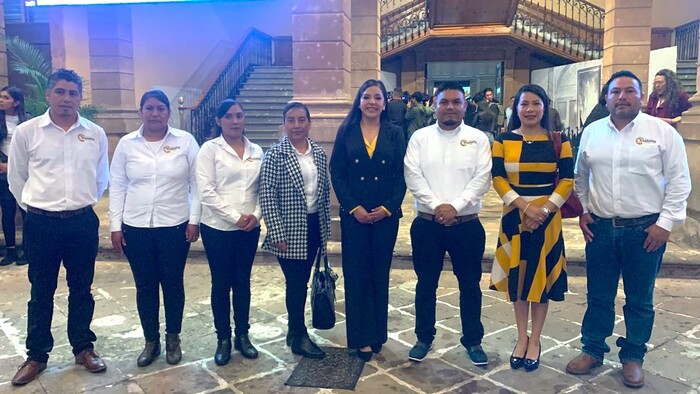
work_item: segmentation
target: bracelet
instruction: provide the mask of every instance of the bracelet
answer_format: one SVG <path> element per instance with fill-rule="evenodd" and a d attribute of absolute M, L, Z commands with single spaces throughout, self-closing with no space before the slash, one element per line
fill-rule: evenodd
<path fill-rule="evenodd" d="M 528 209 L 531 203 L 532 202 L 528 202 L 528 205 L 527 203 L 526 208 L 522 211 L 524 212 Z"/>

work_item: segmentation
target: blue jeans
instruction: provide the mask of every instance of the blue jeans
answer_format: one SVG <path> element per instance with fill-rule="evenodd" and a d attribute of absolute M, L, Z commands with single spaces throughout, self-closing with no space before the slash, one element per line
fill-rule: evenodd
<path fill-rule="evenodd" d="M 623 286 L 626 299 L 623 311 L 627 336 L 618 338 L 616 345 L 620 348 L 619 357 L 621 362 L 642 362 L 646 351 L 646 343 L 650 338 L 654 320 L 653 295 L 656 276 L 661 266 L 665 244 L 655 252 L 647 252 L 643 247 L 647 234 L 644 230 L 655 221 L 645 225 L 626 227 L 613 227 L 611 220 L 597 218 L 589 227 L 594 234 L 593 241 L 586 245 L 588 305 L 582 324 L 582 351 L 602 361 L 604 354 L 611 350 L 604 341 L 613 333 L 615 316 L 615 301 L 620 273 L 623 279 Z"/>

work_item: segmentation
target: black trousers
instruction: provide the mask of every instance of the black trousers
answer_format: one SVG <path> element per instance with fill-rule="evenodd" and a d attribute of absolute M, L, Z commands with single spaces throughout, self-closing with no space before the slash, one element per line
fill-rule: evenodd
<path fill-rule="evenodd" d="M 418 278 L 415 303 L 416 315 L 416 334 L 419 341 L 431 344 L 435 335 L 436 293 L 446 251 L 450 255 L 454 274 L 457 278 L 460 292 L 460 314 L 463 332 L 461 343 L 466 347 L 480 344 L 484 334 L 484 330 L 481 320 L 482 293 L 480 287 L 480 282 L 482 273 L 481 264 L 485 247 L 485 230 L 478 219 L 461 224 L 447 227 L 425 219 L 418 217 L 413 221 L 410 231 L 412 246 L 414 269 Z"/>
<path fill-rule="evenodd" d="M 66 272 L 67 285 L 69 289 L 67 333 L 74 355 L 86 349 L 92 349 L 96 337 L 90 327 L 95 305 L 91 292 L 91 287 L 94 275 L 95 261 L 98 249 L 98 234 L 99 220 L 93 210 L 91 209 L 70 218 L 58 218 L 30 212 L 26 215 L 23 228 L 25 252 L 28 260 L 28 277 L 31 284 L 31 296 L 28 305 L 28 330 L 26 343 L 28 359 L 45 363 L 48 359 L 48 353 L 52 350 L 54 342 L 51 332 L 51 325 L 53 314 L 53 302 L 60 267 L 62 262 Z"/>
<path fill-rule="evenodd" d="M 306 335 L 307 329 L 305 324 L 304 313 L 308 289 L 308 284 L 312 268 L 314 265 L 316 255 L 321 244 L 320 229 L 318 213 L 307 215 L 308 240 L 307 241 L 307 259 L 303 260 L 278 258 L 279 263 L 285 277 L 286 289 L 286 306 L 288 314 L 288 330 L 290 336 L 299 336 Z"/>
<path fill-rule="evenodd" d="M 133 227 L 123 224 L 122 228 L 126 244 L 124 251 L 132 270 L 136 287 L 137 308 L 146 341 L 152 342 L 159 341 L 160 335 L 159 330 L 160 288 L 162 288 L 166 322 L 166 333 L 179 334 L 181 330 L 185 299 L 184 282 L 184 269 L 190 245 L 185 238 L 185 233 L 187 222 L 172 227 L 144 228 Z"/>
<path fill-rule="evenodd" d="M 17 208 L 17 204 L 15 199 L 9 189 L 9 186 L 7 180 L 0 180 L 0 208 L 2 211 L 2 229 L 5 241 L 5 247 L 16 247 L 16 232 L 15 219 Z"/>
<path fill-rule="evenodd" d="M 250 285 L 251 273 L 261 228 L 257 227 L 249 232 L 239 231 L 224 231 L 200 224 L 201 234 L 211 273 L 211 305 L 218 339 L 226 339 L 231 337 L 231 321 L 230 317 L 232 304 L 235 326 L 235 335 L 243 335 L 248 333 L 251 295 Z"/>
<path fill-rule="evenodd" d="M 384 344 L 387 340 L 387 327 L 389 292 L 389 277 L 393 251 L 399 227 L 399 218 L 388 217 L 371 225 L 362 224 L 350 215 L 341 215 L 343 271 L 345 287 L 346 333 L 349 348 L 360 348 L 377 344 Z"/>

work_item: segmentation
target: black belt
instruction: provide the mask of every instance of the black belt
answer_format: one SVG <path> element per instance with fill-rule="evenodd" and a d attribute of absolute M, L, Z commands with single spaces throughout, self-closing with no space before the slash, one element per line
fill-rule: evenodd
<path fill-rule="evenodd" d="M 88 206 L 74 210 L 60 211 L 48 211 L 37 208 L 31 206 L 27 206 L 27 212 L 28 212 L 45 216 L 64 219 L 76 216 L 86 212 L 92 209 L 92 206 Z"/>
<path fill-rule="evenodd" d="M 474 220 L 478 218 L 478 214 L 469 214 L 471 215 L 457 216 L 454 218 L 457 220 L 456 224 L 461 224 Z M 424 219 L 434 222 L 439 223 L 436 219 L 436 216 L 434 215 L 418 211 L 418 216 Z"/>
<path fill-rule="evenodd" d="M 654 214 L 646 215 L 641 217 L 633 218 L 623 218 L 619 217 L 607 218 L 600 217 L 594 214 L 590 215 L 595 219 L 600 221 L 607 222 L 611 223 L 613 227 L 622 227 L 645 226 L 650 225 L 656 222 L 660 214 Z"/>

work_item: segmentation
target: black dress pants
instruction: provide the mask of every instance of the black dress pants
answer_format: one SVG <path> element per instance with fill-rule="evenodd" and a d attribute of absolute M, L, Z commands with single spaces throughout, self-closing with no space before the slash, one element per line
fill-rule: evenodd
<path fill-rule="evenodd" d="M 248 333 L 251 295 L 250 283 L 252 266 L 255 258 L 260 232 L 260 227 L 255 228 L 248 232 L 240 231 L 223 231 L 201 224 L 201 234 L 211 273 L 211 305 L 218 339 L 226 339 L 231 337 L 231 321 L 230 317 L 232 304 L 235 326 L 235 335 L 243 335 Z"/>
<path fill-rule="evenodd" d="M 2 212 L 2 229 L 4 236 L 6 247 L 11 248 L 16 246 L 16 232 L 15 219 L 17 208 L 17 204 L 15 199 L 9 189 L 8 181 L 6 180 L 0 180 L 0 208 Z"/>
<path fill-rule="evenodd" d="M 385 343 L 387 339 L 387 325 L 389 294 L 389 277 L 393 251 L 398 231 L 399 218 L 388 217 L 370 225 L 360 223 L 352 215 L 342 215 L 341 219 L 342 239 L 343 271 L 345 287 L 346 331 L 349 348 L 358 348 Z"/>
<path fill-rule="evenodd" d="M 286 304 L 288 315 L 288 330 L 290 337 L 307 335 L 307 328 L 305 324 L 304 313 L 308 289 L 308 284 L 311 272 L 315 262 L 315 258 L 321 243 L 319 217 L 318 212 L 307 216 L 308 235 L 307 246 L 307 260 L 277 258 L 285 277 L 286 287 Z"/>
<path fill-rule="evenodd" d="M 410 230 L 411 236 L 414 269 L 418 278 L 415 303 L 416 313 L 416 334 L 419 341 L 431 344 L 435 335 L 436 293 L 446 251 L 450 255 L 454 274 L 457 278 L 460 292 L 460 314 L 463 332 L 461 342 L 463 346 L 468 347 L 480 344 L 484 334 L 484 330 L 481 320 L 482 293 L 480 287 L 480 282 L 482 273 L 481 264 L 485 247 L 485 230 L 478 219 L 452 226 L 446 226 L 418 217 L 413 222 Z"/>
<path fill-rule="evenodd" d="M 190 245 L 185 238 L 187 222 L 171 227 L 145 228 L 134 227 L 123 224 L 122 228 L 126 244 L 124 251 L 132 270 L 136 287 L 137 308 L 146 341 L 151 342 L 159 341 L 160 336 L 159 331 L 160 288 L 162 288 L 166 322 L 166 333 L 179 334 L 181 330 L 185 299 L 184 282 L 184 269 Z"/>
<path fill-rule="evenodd" d="M 28 212 L 23 226 L 25 251 L 28 261 L 28 277 L 31 284 L 31 296 L 28 305 L 28 330 L 26 343 L 28 359 L 39 362 L 46 362 L 54 343 L 51 328 L 54 307 L 53 302 L 61 262 L 65 268 L 67 283 L 69 289 L 67 333 L 74 355 L 86 349 L 92 349 L 96 337 L 90 326 L 93 316 L 95 303 L 91 293 L 96 257 L 98 249 L 98 235 L 99 219 L 91 208 L 75 216 L 64 218 L 47 216 L 39 213 Z"/>

